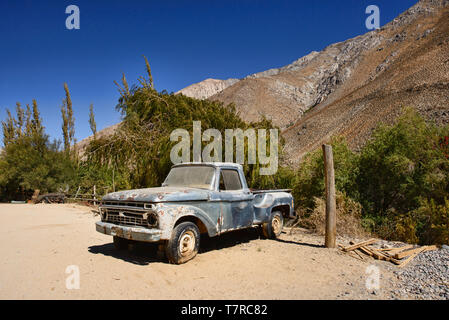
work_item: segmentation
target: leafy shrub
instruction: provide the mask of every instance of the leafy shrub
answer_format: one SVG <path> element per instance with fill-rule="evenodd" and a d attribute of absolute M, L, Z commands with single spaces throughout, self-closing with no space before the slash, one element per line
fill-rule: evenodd
<path fill-rule="evenodd" d="M 342 192 L 353 201 L 362 205 L 362 212 L 359 222 L 366 231 L 374 233 L 386 239 L 400 240 L 412 243 L 448 243 L 448 231 L 447 200 L 449 196 L 449 126 L 439 127 L 427 122 L 412 109 L 404 109 L 402 115 L 393 126 L 381 125 L 374 131 L 371 139 L 358 155 L 349 150 L 343 138 L 332 139 L 336 184 L 336 189 Z M 296 203 L 303 217 L 308 218 L 315 229 L 317 213 L 322 211 L 324 191 L 324 168 L 322 150 L 317 150 L 307 156 L 296 173 L 293 186 Z"/>
<path fill-rule="evenodd" d="M 293 194 L 295 198 L 295 202 L 298 207 L 314 209 L 315 205 L 315 198 L 322 198 L 325 192 L 324 173 L 324 163 L 322 150 L 320 149 L 307 155 L 300 167 L 296 173 L 293 184 Z M 354 183 L 357 172 L 357 162 L 358 156 L 349 149 L 344 139 L 340 137 L 332 139 L 331 143 L 333 150 L 336 189 L 354 197 L 356 190 Z"/>
<path fill-rule="evenodd" d="M 73 163 L 66 157 L 65 153 L 59 152 L 59 143 L 49 143 L 47 136 L 43 135 L 38 138 L 40 144 L 36 145 L 36 138 L 24 136 L 18 138 L 6 145 L 0 157 L 0 201 L 21 200 L 26 200 L 30 198 L 35 189 L 39 189 L 41 193 L 54 192 L 66 189 L 66 186 L 72 184 L 75 178 L 75 169 Z"/>
<path fill-rule="evenodd" d="M 389 126 L 382 125 L 375 131 L 371 140 L 362 150 L 360 155 L 356 183 L 358 187 L 359 200 L 364 209 L 364 216 L 371 218 L 375 223 L 375 231 L 383 237 L 406 241 L 413 243 L 429 243 L 444 236 L 435 234 L 436 230 L 444 230 L 440 226 L 445 224 L 436 218 L 433 228 L 429 221 L 444 214 L 445 199 L 449 196 L 449 161 L 446 150 L 445 137 L 449 136 L 447 126 L 439 128 L 432 124 L 427 122 L 412 109 L 404 109 L 404 112 L 395 125 Z"/>
<path fill-rule="evenodd" d="M 426 244 L 449 244 L 449 200 L 447 199 L 441 204 L 437 204 L 434 199 L 429 199 L 431 200 L 423 199 L 419 208 L 409 213 L 409 225 L 413 226 L 411 233 L 411 239 L 414 235 L 417 243 L 418 242 Z M 407 235 L 401 235 L 403 239 L 407 239 Z"/>

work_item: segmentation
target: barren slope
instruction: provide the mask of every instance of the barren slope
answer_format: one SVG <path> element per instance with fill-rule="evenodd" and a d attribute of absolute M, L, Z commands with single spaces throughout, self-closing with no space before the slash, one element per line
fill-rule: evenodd
<path fill-rule="evenodd" d="M 293 126 L 283 133 L 287 141 L 286 150 L 291 160 L 295 163 L 307 152 L 317 147 L 332 136 L 337 134 L 346 136 L 351 146 L 356 148 L 362 145 L 379 122 L 392 122 L 400 112 L 402 106 L 413 106 L 427 118 L 440 123 L 449 123 L 449 1 L 422 1 L 410 11 L 375 33 L 384 39 L 379 45 L 364 53 L 359 64 L 352 72 L 352 76 L 325 101 L 311 110 Z M 437 10 L 436 2 L 445 5 L 445 9 Z"/>
<path fill-rule="evenodd" d="M 239 81 L 239 79 L 229 79 L 225 80 L 211 79 L 207 79 L 205 80 L 191 85 L 175 93 L 181 93 L 186 96 L 198 99 L 206 99 L 215 94 L 222 91 L 228 87 Z"/>

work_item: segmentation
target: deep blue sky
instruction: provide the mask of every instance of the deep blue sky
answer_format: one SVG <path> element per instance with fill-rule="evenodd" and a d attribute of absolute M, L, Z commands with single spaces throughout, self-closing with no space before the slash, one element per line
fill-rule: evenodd
<path fill-rule="evenodd" d="M 25 104 L 37 99 L 47 132 L 53 138 L 61 138 L 61 120 L 60 107 L 64 96 L 63 83 L 67 82 L 71 92 L 76 121 L 76 136 L 79 141 L 91 134 L 88 123 L 89 104 L 94 103 L 98 130 L 116 123 L 121 119 L 115 110 L 118 94 L 113 81 L 120 80 L 122 71 L 126 74 L 129 84 L 136 83 L 139 76 L 145 74 L 143 54 L 149 58 L 157 90 L 177 91 L 191 84 L 210 78 L 224 79 L 245 77 L 250 74 L 286 65 L 314 50 L 318 51 L 329 45 L 367 32 L 365 8 L 371 4 L 379 5 L 381 13 L 381 25 L 385 24 L 417 2 L 417 0 L 310 0 L 306 1 L 256 0 L 196 0 L 176 1 L 164 0 L 152 1 L 146 0 L 110 1 L 100 0 L 42 1 L 0 0 L 0 121 L 6 118 L 6 108 L 14 109 L 16 101 Z M 66 14 L 65 9 L 70 3 L 80 7 L 80 30 L 68 30 L 65 26 Z"/>

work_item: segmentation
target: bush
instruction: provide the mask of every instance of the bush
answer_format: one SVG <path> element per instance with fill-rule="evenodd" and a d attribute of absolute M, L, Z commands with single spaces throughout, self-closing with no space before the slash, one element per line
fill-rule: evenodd
<path fill-rule="evenodd" d="M 72 162 L 63 153 L 58 150 L 58 143 L 49 143 L 47 137 L 42 137 L 42 146 L 37 149 L 30 137 L 22 137 L 8 144 L 4 149 L 0 159 L 0 201 L 21 200 L 25 200 L 30 199 L 35 189 L 39 189 L 41 193 L 54 192 L 61 190 L 65 190 L 68 185 L 71 185 L 75 177 L 75 169 Z"/>
<path fill-rule="evenodd" d="M 419 208 L 413 211 L 408 214 L 408 220 L 405 226 L 409 226 L 410 234 L 399 234 L 400 238 L 407 239 L 408 236 L 411 239 L 416 239 L 416 241 L 425 244 L 449 244 L 449 200 L 446 199 L 443 204 L 437 204 L 434 199 L 429 200 L 423 199 Z M 398 223 L 398 229 L 404 228 L 404 224 Z"/>
<path fill-rule="evenodd" d="M 449 126 L 439 127 L 427 122 L 412 109 L 404 109 L 403 114 L 394 125 L 380 125 L 374 132 L 371 139 L 358 155 L 350 151 L 343 139 L 339 138 L 332 139 L 336 184 L 337 190 L 344 193 L 350 200 L 361 204 L 362 210 L 359 223 L 366 231 L 374 233 L 383 238 L 423 244 L 434 243 L 448 243 L 448 207 L 447 200 L 449 196 Z M 296 173 L 293 186 L 296 203 L 302 216 L 309 220 L 304 223 L 310 223 L 315 230 L 318 224 L 325 222 L 318 219 L 323 211 L 324 181 L 324 168 L 322 150 L 317 150 L 307 156 Z"/>
<path fill-rule="evenodd" d="M 391 239 L 407 241 L 413 243 L 430 243 L 439 239 L 444 239 L 444 235 L 435 233 L 441 233 L 443 222 L 435 218 L 444 215 L 445 202 L 449 195 L 449 161 L 446 150 L 445 137 L 449 136 L 448 127 L 439 128 L 432 124 L 426 122 L 412 109 L 406 109 L 395 125 L 389 126 L 382 125 L 375 131 L 371 140 L 362 150 L 360 155 L 356 182 L 359 194 L 358 199 L 363 206 L 364 216 L 375 222 L 374 230 L 383 237 Z"/>
<path fill-rule="evenodd" d="M 322 150 L 320 149 L 307 155 L 300 167 L 296 173 L 293 184 L 293 194 L 295 198 L 295 202 L 297 206 L 306 209 L 313 209 L 315 206 L 315 198 L 320 198 L 324 197 L 325 190 L 324 165 Z M 349 195 L 354 198 L 356 197 L 356 187 L 354 183 L 357 173 L 357 169 L 358 156 L 349 149 L 344 139 L 340 137 L 332 139 L 331 143 L 333 150 L 335 177 L 336 189 Z"/>
<path fill-rule="evenodd" d="M 362 209 L 359 203 L 348 197 L 343 193 L 337 191 L 336 198 L 337 230 L 337 234 L 341 236 L 349 236 L 362 237 L 367 234 L 361 223 L 361 215 Z M 321 235 L 325 235 L 325 216 L 326 206 L 324 198 L 314 197 L 314 208 L 307 210 L 302 209 L 300 212 L 301 226 L 314 231 Z"/>

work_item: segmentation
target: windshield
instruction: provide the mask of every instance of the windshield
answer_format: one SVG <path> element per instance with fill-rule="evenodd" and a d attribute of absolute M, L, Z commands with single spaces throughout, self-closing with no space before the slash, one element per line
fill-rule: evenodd
<path fill-rule="evenodd" d="M 213 179 L 215 170 L 213 167 L 203 166 L 186 166 L 182 167 L 178 167 L 172 168 L 167 177 L 165 181 L 162 185 L 164 187 L 187 187 L 203 189 L 210 189 L 213 187 L 211 186 Z"/>

